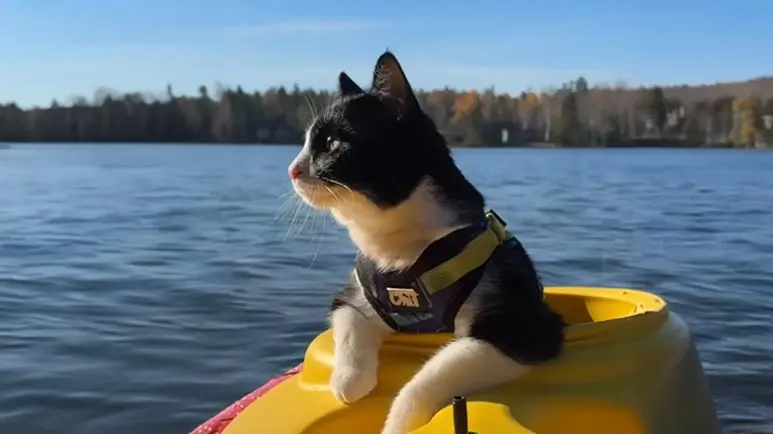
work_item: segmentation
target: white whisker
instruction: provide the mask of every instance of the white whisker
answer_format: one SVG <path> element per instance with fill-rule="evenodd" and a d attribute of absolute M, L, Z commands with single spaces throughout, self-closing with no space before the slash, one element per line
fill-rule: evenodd
<path fill-rule="evenodd" d="M 280 196 L 280 197 L 284 196 L 285 197 L 282 204 L 279 206 L 277 211 L 272 221 L 273 224 L 279 219 L 288 216 L 292 209 L 292 205 L 297 203 L 299 199 L 292 190 L 287 192 Z"/>
<path fill-rule="evenodd" d="M 294 226 L 299 213 L 302 206 L 302 204 L 300 200 L 296 200 L 292 219 L 290 223 L 283 239 L 283 241 L 286 241 L 293 227 Z"/>
<path fill-rule="evenodd" d="M 328 178 L 324 178 L 324 180 L 331 183 L 339 186 L 347 190 L 351 193 L 354 193 L 352 189 L 346 185 L 340 182 L 333 179 Z"/>
<path fill-rule="evenodd" d="M 308 268 L 312 267 L 319 253 L 324 240 L 324 237 L 326 229 L 326 216 L 320 213 L 316 214 L 322 217 L 322 231 L 317 244 L 317 248 L 315 250 L 314 254 Z"/>

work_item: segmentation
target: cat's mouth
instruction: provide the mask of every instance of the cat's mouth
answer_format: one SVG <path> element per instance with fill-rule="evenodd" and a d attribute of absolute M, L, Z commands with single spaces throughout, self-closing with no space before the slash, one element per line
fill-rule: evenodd
<path fill-rule="evenodd" d="M 310 179 L 311 178 L 297 179 L 292 181 L 293 189 L 300 198 L 311 207 L 319 209 L 328 209 L 337 207 L 351 199 L 352 190 L 348 187 L 341 183 L 331 179 L 321 177 Z"/>

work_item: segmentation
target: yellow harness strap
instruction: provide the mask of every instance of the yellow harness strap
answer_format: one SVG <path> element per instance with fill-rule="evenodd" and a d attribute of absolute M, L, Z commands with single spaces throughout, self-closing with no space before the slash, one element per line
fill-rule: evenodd
<path fill-rule="evenodd" d="M 448 287 L 468 273 L 484 264 L 490 257 L 499 245 L 513 236 L 505 229 L 506 223 L 498 217 L 495 212 L 489 211 L 485 214 L 488 221 L 488 227 L 465 247 L 459 254 L 422 274 L 420 278 L 423 285 L 429 295 Z"/>

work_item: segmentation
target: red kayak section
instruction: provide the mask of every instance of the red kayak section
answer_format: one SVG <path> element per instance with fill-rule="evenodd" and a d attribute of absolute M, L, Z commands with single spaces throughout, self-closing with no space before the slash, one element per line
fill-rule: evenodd
<path fill-rule="evenodd" d="M 221 434 L 231 421 L 245 408 L 257 399 L 269 391 L 289 378 L 301 372 L 302 368 L 302 363 L 297 366 L 289 370 L 277 377 L 270 380 L 264 385 L 243 397 L 226 408 L 218 414 L 200 425 L 189 434 Z"/>

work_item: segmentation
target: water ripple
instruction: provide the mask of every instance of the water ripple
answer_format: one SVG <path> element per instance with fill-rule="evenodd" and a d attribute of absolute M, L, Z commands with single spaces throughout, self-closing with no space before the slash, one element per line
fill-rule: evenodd
<path fill-rule="evenodd" d="M 297 149 L 264 147 L 85 146 L 18 146 L 4 152 L 0 183 L 0 348 L 0 425 L 5 431 L 41 434 L 76 429 L 80 433 L 185 432 L 267 379 L 300 360 L 308 340 L 323 327 L 330 294 L 344 283 L 354 252 L 344 233 L 319 215 L 298 214 L 294 228 L 288 227 L 293 215 L 275 219 L 287 198 L 286 165 Z M 500 150 L 458 150 L 456 159 L 530 251 L 548 284 L 627 286 L 651 290 L 667 298 L 674 309 L 690 324 L 714 391 L 725 433 L 772 432 L 773 378 L 767 373 L 773 361 L 771 310 L 773 306 L 773 228 L 769 204 L 773 203 L 773 154 L 702 150 Z"/>

